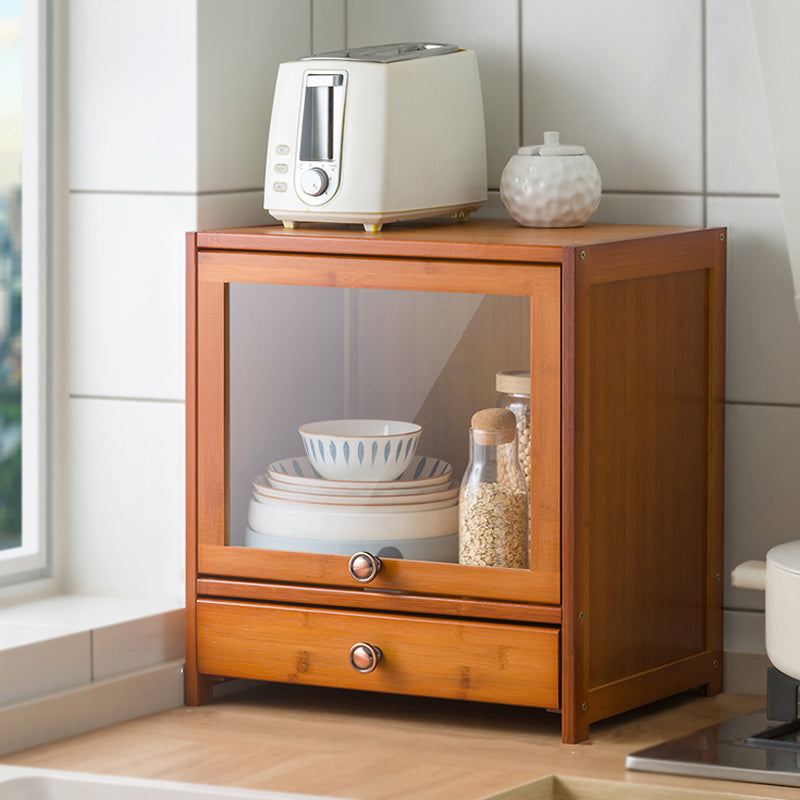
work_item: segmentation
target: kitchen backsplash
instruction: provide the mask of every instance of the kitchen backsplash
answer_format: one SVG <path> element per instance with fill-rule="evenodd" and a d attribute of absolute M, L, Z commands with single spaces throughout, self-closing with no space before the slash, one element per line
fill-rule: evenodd
<path fill-rule="evenodd" d="M 559 130 L 563 141 L 582 143 L 591 153 L 603 178 L 603 195 L 595 221 L 729 226 L 727 403 L 726 606 L 759 612 L 764 596 L 730 588 L 729 567 L 749 558 L 762 558 L 771 545 L 800 536 L 800 325 L 795 313 L 776 169 L 749 0 L 520 0 L 170 0 L 70 0 L 70 218 L 69 365 L 70 505 L 59 538 L 68 543 L 61 578 L 73 590 L 99 594 L 176 595 L 183 590 L 183 231 L 270 221 L 262 207 L 265 145 L 277 64 L 309 52 L 394 41 L 419 40 L 454 42 L 478 53 L 486 116 L 490 198 L 480 215 L 505 217 L 497 190 L 501 168 L 519 145 L 540 142 L 544 130 Z M 131 562 L 158 564 L 134 586 L 130 582 Z M 736 649 L 758 651 L 762 643 L 736 640 Z M 119 506 L 127 510 L 108 523 Z M 129 504 L 131 495 L 148 501 Z"/>

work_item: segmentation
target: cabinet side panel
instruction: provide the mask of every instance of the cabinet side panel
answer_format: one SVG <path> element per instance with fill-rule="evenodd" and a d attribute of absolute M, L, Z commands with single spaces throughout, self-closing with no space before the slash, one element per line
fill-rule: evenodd
<path fill-rule="evenodd" d="M 708 384 L 708 271 L 698 270 L 596 284 L 590 288 L 588 491 L 590 514 L 590 686 L 597 686 L 683 659 L 706 649 Z"/>

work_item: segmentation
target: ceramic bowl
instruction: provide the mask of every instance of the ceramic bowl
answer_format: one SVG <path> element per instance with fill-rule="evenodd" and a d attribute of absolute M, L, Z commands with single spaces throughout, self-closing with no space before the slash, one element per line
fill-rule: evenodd
<path fill-rule="evenodd" d="M 312 504 L 291 504 L 262 497 L 259 501 L 252 497 L 249 505 L 248 526 L 257 532 L 282 537 L 312 539 L 334 539 L 356 541 L 370 540 L 379 541 L 413 538 L 427 538 L 451 534 L 458 531 L 458 506 L 456 501 L 445 507 L 428 510 L 383 510 L 373 509 L 318 507 Z"/>
<path fill-rule="evenodd" d="M 401 475 L 409 465 L 414 454 L 422 429 L 418 424 L 400 421 L 365 419 L 346 419 L 314 422 L 302 425 L 299 430 L 308 457 L 315 470 L 325 478 L 335 480 L 366 481 L 392 481 Z"/>

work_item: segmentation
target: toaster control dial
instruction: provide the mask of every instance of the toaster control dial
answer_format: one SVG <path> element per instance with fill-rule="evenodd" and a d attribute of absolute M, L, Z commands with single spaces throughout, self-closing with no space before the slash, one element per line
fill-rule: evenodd
<path fill-rule="evenodd" d="M 313 196 L 318 196 L 324 193 L 328 186 L 328 176 L 322 168 L 315 167 L 307 170 L 301 174 L 300 181 L 300 185 L 304 193 Z"/>

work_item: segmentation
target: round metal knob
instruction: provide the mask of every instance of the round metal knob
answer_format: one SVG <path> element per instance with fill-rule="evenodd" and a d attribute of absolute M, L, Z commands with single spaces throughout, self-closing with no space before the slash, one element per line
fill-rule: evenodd
<path fill-rule="evenodd" d="M 369 673 L 375 670 L 382 658 L 382 652 L 377 646 L 363 642 L 359 642 L 352 646 L 349 653 L 350 663 L 355 670 L 361 673 Z"/>
<path fill-rule="evenodd" d="M 322 168 L 314 167 L 303 172 L 300 178 L 300 184 L 303 191 L 307 194 L 313 196 L 318 196 L 324 193 L 328 186 L 328 176 Z"/>
<path fill-rule="evenodd" d="M 357 581 L 364 583 L 372 581 L 380 571 L 382 567 L 382 563 L 379 557 L 365 551 L 361 551 L 354 554 L 350 559 L 348 565 L 348 569 L 351 576 Z"/>

